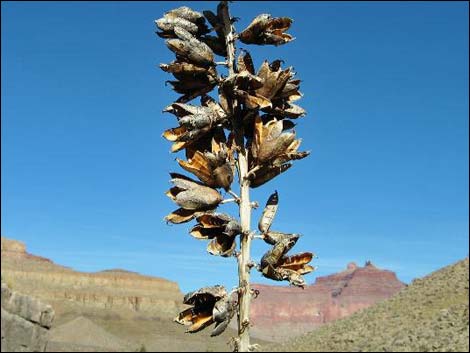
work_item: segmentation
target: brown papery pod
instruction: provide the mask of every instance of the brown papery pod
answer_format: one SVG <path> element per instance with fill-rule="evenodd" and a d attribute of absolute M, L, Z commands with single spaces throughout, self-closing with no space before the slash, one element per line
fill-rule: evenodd
<path fill-rule="evenodd" d="M 216 190 L 196 182 L 189 178 L 177 173 L 170 173 L 172 178 L 171 182 L 175 185 L 167 192 L 167 196 L 171 198 L 176 203 L 183 208 L 187 210 L 194 210 L 199 211 L 216 208 L 223 198 L 221 194 Z"/>
<path fill-rule="evenodd" d="M 280 242 L 285 241 L 289 239 L 295 243 L 296 243 L 300 236 L 299 234 L 291 233 L 287 233 L 272 231 L 271 230 L 264 233 L 263 234 L 263 240 L 267 243 L 273 245 Z"/>
<path fill-rule="evenodd" d="M 208 74 L 210 69 L 198 66 L 187 62 L 175 60 L 169 64 L 160 64 L 160 68 L 164 71 L 177 75 L 189 76 L 195 75 Z"/>
<path fill-rule="evenodd" d="M 230 322 L 236 311 L 236 305 L 230 296 L 225 296 L 227 297 L 222 298 L 215 303 L 213 311 L 213 318 L 215 322 L 215 327 L 211 333 L 211 336 L 217 336 L 224 332 Z"/>
<path fill-rule="evenodd" d="M 205 287 L 193 292 L 186 294 L 183 301 L 184 304 L 191 305 L 191 307 L 182 311 L 174 320 L 175 321 L 180 324 L 190 326 L 186 332 L 192 333 L 197 332 L 209 326 L 214 323 L 213 312 L 216 302 L 227 297 L 227 293 L 224 287 L 219 285 L 215 285 L 217 286 Z"/>
<path fill-rule="evenodd" d="M 237 68 L 239 73 L 246 71 L 250 73 L 251 74 L 255 74 L 255 71 L 253 61 L 251 56 L 248 51 L 244 50 L 242 50 L 237 59 Z"/>
<path fill-rule="evenodd" d="M 179 39 L 170 39 L 166 41 L 167 47 L 178 55 L 185 58 L 191 62 L 201 65 L 206 66 L 214 66 L 214 56 L 213 52 L 207 44 L 203 43 L 186 30 L 177 26 L 174 30 Z"/>
<path fill-rule="evenodd" d="M 273 247 L 264 254 L 260 262 L 260 265 L 262 269 L 269 266 L 276 267 L 282 262 L 282 259 L 287 252 L 296 244 L 296 239 L 285 238 L 280 241 L 276 243 Z"/>
<path fill-rule="evenodd" d="M 202 182 L 208 186 L 217 188 L 221 187 L 228 191 L 233 181 L 233 170 L 229 156 L 231 156 L 225 143 L 219 142 L 214 139 L 212 141 L 212 151 L 203 152 L 196 150 L 189 159 L 185 161 L 178 159 L 177 160 L 181 167 L 197 176 Z"/>
<path fill-rule="evenodd" d="M 291 163 L 287 163 L 277 167 L 273 166 L 269 166 L 263 167 L 258 171 L 257 171 L 255 176 L 251 179 L 250 184 L 251 187 L 254 188 L 261 186 L 275 177 L 289 169 L 292 165 Z"/>
<path fill-rule="evenodd" d="M 177 17 L 170 17 L 166 16 L 155 21 L 155 23 L 161 31 L 156 33 L 163 38 L 176 38 L 174 31 L 175 27 L 182 28 L 191 33 L 196 34 L 199 30 L 197 25 L 185 19 Z"/>
<path fill-rule="evenodd" d="M 222 38 L 213 36 L 205 35 L 207 36 L 201 37 L 201 40 L 211 48 L 214 53 L 220 56 L 226 57 L 227 53 L 225 43 Z"/>
<path fill-rule="evenodd" d="M 199 12 L 195 11 L 190 8 L 186 6 L 183 6 L 169 11 L 165 13 L 165 16 L 170 17 L 177 17 L 185 19 L 189 21 L 198 25 L 202 26 L 205 22 L 204 16 Z"/>
<path fill-rule="evenodd" d="M 258 224 L 258 228 L 260 232 L 264 233 L 268 232 L 271 226 L 277 211 L 278 207 L 278 200 L 279 202 L 277 190 L 274 193 L 270 195 Z"/>
<path fill-rule="evenodd" d="M 255 120 L 255 132 L 253 142 L 251 147 L 253 159 L 262 164 L 267 162 L 284 153 L 295 139 L 295 134 L 292 132 L 283 132 L 284 125 L 282 120 L 270 120 L 267 124 L 263 124 L 262 119 L 258 116 Z"/>
<path fill-rule="evenodd" d="M 263 45 L 268 44 L 279 45 L 287 43 L 295 38 L 284 32 L 289 29 L 292 22 L 290 18 L 285 17 L 277 18 L 273 18 L 268 14 L 260 14 L 254 19 L 246 29 L 239 34 L 240 41 L 246 44 L 254 44 Z"/>
<path fill-rule="evenodd" d="M 272 161 L 272 165 L 275 166 L 279 166 L 287 162 L 294 160 L 298 160 L 302 159 L 306 157 L 311 153 L 308 151 L 299 152 L 297 151 L 300 145 L 301 141 L 299 138 L 298 140 L 294 140 L 283 153 L 279 155 Z"/>

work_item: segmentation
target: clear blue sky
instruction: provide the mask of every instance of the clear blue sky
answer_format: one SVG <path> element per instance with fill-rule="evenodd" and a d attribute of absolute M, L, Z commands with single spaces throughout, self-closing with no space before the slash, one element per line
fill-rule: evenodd
<path fill-rule="evenodd" d="M 237 2 L 232 5 L 232 15 L 242 18 L 236 26 L 241 30 L 260 12 L 293 17 L 294 42 L 277 48 L 250 46 L 257 67 L 263 59 L 283 58 L 288 65 L 293 65 L 301 78 L 304 97 L 300 102 L 309 114 L 298 122 L 297 133 L 311 154 L 274 182 L 255 190 L 253 197 L 263 205 L 274 188 L 280 192 L 280 208 L 273 229 L 304 234 L 295 248 L 299 251 L 311 250 L 319 255 L 317 273 L 307 276 L 309 284 L 318 276 L 343 269 L 349 261 L 371 260 L 378 266 L 396 271 L 400 279 L 407 281 L 468 256 L 468 190 L 469 93 L 468 4 L 464 2 L 389 2 L 379 3 Z M 184 2 L 17 2 L 1 2 L 1 94 L 2 136 L 1 235 L 25 241 L 30 251 L 82 271 L 123 268 L 178 281 L 184 291 L 219 282 L 231 287 L 236 284 L 235 260 L 206 255 L 205 245 L 186 234 L 190 224 L 168 227 L 162 218 L 176 207 L 163 193 L 170 187 L 168 171 L 180 171 L 169 152 L 170 144 L 160 137 L 163 130 L 176 124 L 174 117 L 160 111 L 177 96 L 163 83 L 172 77 L 157 68 L 158 64 L 171 61 L 173 56 L 156 35 L 153 20 Z M 197 10 L 214 9 L 216 2 L 185 2 Z M 257 259 L 268 247 L 259 240 L 253 249 Z M 260 211 L 254 212 L 253 225 L 257 224 Z M 253 281 L 265 282 L 257 273 Z"/>

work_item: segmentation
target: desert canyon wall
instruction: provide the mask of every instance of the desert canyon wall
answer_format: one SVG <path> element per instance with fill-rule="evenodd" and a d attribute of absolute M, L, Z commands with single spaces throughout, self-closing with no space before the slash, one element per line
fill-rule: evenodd
<path fill-rule="evenodd" d="M 159 318 L 173 325 L 172 319 L 182 307 L 182 295 L 177 283 L 164 279 L 142 275 L 122 270 L 110 270 L 93 273 L 78 272 L 66 267 L 58 265 L 45 258 L 28 253 L 23 243 L 1 237 L 2 279 L 17 291 L 40 298 L 53 306 L 58 322 L 66 315 L 68 320 L 73 315 L 101 316 L 117 315 L 121 317 L 134 317 Z M 316 282 L 303 290 L 295 287 L 262 285 L 254 283 L 253 287 L 261 292 L 252 304 L 252 331 L 254 336 L 261 339 L 280 341 L 289 336 L 302 334 L 324 324 L 346 316 L 392 296 L 406 286 L 396 278 L 393 272 L 376 268 L 372 263 L 368 262 L 362 268 L 351 262 L 344 271 L 324 277 L 317 277 Z M 236 328 L 236 319 L 231 322 L 231 327 Z"/>
<path fill-rule="evenodd" d="M 291 335 L 295 335 L 310 331 L 315 328 L 324 324 L 349 315 L 361 309 L 366 308 L 382 300 L 389 298 L 406 286 L 399 281 L 393 272 L 376 268 L 372 263 L 368 262 L 363 268 L 351 262 L 344 271 L 324 277 L 318 277 L 313 285 L 307 286 L 304 290 L 294 287 L 288 287 L 257 285 L 252 286 L 260 291 L 259 297 L 252 303 L 252 312 L 253 332 L 260 338 L 279 341 Z"/>
<path fill-rule="evenodd" d="M 93 273 L 78 272 L 66 267 L 55 264 L 48 259 L 28 253 L 24 244 L 18 241 L 1 237 L 2 279 L 16 290 L 46 300 L 54 306 L 60 313 L 72 306 L 77 306 L 93 309 L 108 309 L 118 311 L 122 314 L 131 313 L 140 313 L 162 317 L 173 317 L 175 313 L 181 306 L 182 296 L 177 283 L 161 278 L 146 276 L 123 270 L 110 270 Z"/>

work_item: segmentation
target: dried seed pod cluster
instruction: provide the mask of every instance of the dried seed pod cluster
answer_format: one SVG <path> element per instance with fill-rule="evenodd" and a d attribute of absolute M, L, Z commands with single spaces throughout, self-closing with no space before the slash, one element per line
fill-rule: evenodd
<path fill-rule="evenodd" d="M 184 296 L 183 303 L 192 306 L 180 313 L 174 320 L 180 324 L 190 326 L 187 331 L 191 333 L 197 332 L 215 323 L 215 326 L 210 336 L 215 336 L 219 335 L 225 330 L 229 323 L 235 312 L 235 304 L 223 286 L 217 285 L 210 287 L 205 287 L 189 293 Z"/>
<path fill-rule="evenodd" d="M 274 246 L 266 252 L 262 258 L 258 268 L 264 277 L 279 281 L 287 280 L 292 285 L 304 288 L 306 284 L 302 276 L 314 271 L 314 267 L 307 264 L 315 257 L 311 252 L 305 252 L 290 256 L 285 255 L 295 245 L 300 236 L 297 234 L 290 234 L 272 231 L 270 229 L 277 211 L 279 199 L 277 190 L 269 197 L 258 224 L 258 228 L 262 235 L 263 240 L 267 243 Z"/>
<path fill-rule="evenodd" d="M 191 229 L 190 234 L 197 239 L 212 239 L 207 248 L 208 252 L 214 255 L 218 255 L 226 257 L 232 255 L 235 249 L 236 244 L 235 241 L 235 237 L 241 233 L 241 226 L 237 221 L 228 215 L 215 213 L 206 213 L 197 218 L 197 224 Z"/>
<path fill-rule="evenodd" d="M 236 34 L 234 28 L 235 18 L 230 17 L 227 1 L 221 1 L 214 12 L 208 10 L 201 13 L 185 6 L 166 12 L 163 17 L 155 21 L 158 36 L 164 38 L 167 46 L 176 56 L 172 62 L 159 65 L 162 70 L 173 75 L 174 79 L 167 81 L 180 96 L 163 111 L 175 116 L 177 125 L 163 132 L 163 137 L 172 143 L 171 152 L 184 151 L 185 158 L 175 158 L 180 167 L 195 176 L 198 181 L 178 173 L 170 173 L 173 186 L 165 194 L 180 207 L 165 217 L 166 222 L 177 224 L 197 220 L 189 234 L 196 239 L 208 241 L 207 250 L 210 254 L 224 257 L 237 256 L 239 272 L 238 302 L 221 286 L 206 287 L 187 294 L 183 303 L 191 306 L 179 314 L 175 321 L 189 326 L 188 332 L 197 332 L 214 323 L 213 336 L 223 332 L 237 310 L 239 321 L 239 350 L 244 351 L 252 349 L 246 342 L 249 329 L 249 314 L 248 305 L 251 291 L 249 285 L 250 242 L 254 234 L 248 227 L 252 204 L 249 200 L 249 188 L 259 187 L 292 167 L 294 161 L 309 156 L 309 151 L 299 151 L 301 140 L 296 137 L 294 120 L 305 115 L 306 111 L 294 103 L 301 98 L 300 81 L 291 67 L 283 68 L 283 60 L 263 61 L 257 71 L 249 51 L 241 50 L 237 57 L 235 43 L 266 45 L 282 45 L 294 39 L 287 32 L 293 21 L 286 17 L 275 18 L 267 14 L 258 15 L 242 32 Z M 263 257 L 258 267 L 263 276 L 277 281 L 284 280 L 301 287 L 306 284 L 302 276 L 314 270 L 309 264 L 314 255 L 306 252 L 290 256 L 286 254 L 297 242 L 299 235 L 276 232 L 270 229 L 278 208 L 278 193 L 270 196 L 258 225 L 261 236 L 272 247 Z M 236 201 L 240 209 L 240 220 L 216 211 L 220 205 L 230 201 Z M 231 190 L 236 175 L 240 191 L 240 197 Z M 225 74 L 216 70 L 224 65 L 229 71 Z M 232 195 L 232 199 L 224 199 L 223 190 Z M 240 244 L 240 252 L 236 251 L 238 237 Z M 193 102 L 199 96 L 200 104 Z M 217 87 L 216 95 L 212 92 Z"/>

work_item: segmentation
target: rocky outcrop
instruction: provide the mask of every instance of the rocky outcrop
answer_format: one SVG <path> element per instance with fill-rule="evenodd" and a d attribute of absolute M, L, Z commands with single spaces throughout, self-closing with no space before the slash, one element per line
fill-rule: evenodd
<path fill-rule="evenodd" d="M 45 351 L 48 339 L 48 332 L 52 324 L 54 317 L 54 312 L 51 306 L 44 304 L 35 298 L 12 291 L 5 283 L 1 283 L 1 351 L 19 352 L 36 351 Z"/>
<path fill-rule="evenodd" d="M 2 278 L 16 290 L 43 299 L 52 304 L 59 315 L 67 311 L 74 311 L 81 308 L 88 309 L 93 312 L 97 309 L 102 309 L 116 311 L 121 315 L 141 314 L 146 316 L 173 317 L 180 307 L 182 300 L 182 295 L 176 283 L 160 278 L 141 275 L 137 273 L 116 269 L 93 273 L 83 273 L 55 264 L 51 261 L 35 255 L 28 254 L 23 243 L 2 237 L 1 270 Z"/>
<path fill-rule="evenodd" d="M 304 333 L 331 321 L 348 316 L 361 309 L 366 308 L 380 301 L 390 297 L 406 286 L 399 281 L 393 272 L 376 268 L 372 263 L 368 262 L 364 267 L 359 267 L 353 263 L 349 264 L 346 270 L 336 274 L 317 278 L 315 284 L 308 286 L 303 290 L 297 288 L 261 285 L 252 285 L 261 292 L 259 296 L 252 304 L 252 313 L 253 333 L 259 337 L 266 339 L 281 340 L 290 336 Z"/>
<path fill-rule="evenodd" d="M 6 257 L 10 258 L 25 259 L 29 259 L 51 263 L 53 262 L 48 259 L 43 257 L 30 254 L 26 251 L 26 247 L 24 243 L 19 241 L 6 238 L 2 236 L 1 239 L 1 254 L 2 258 Z"/>

